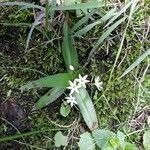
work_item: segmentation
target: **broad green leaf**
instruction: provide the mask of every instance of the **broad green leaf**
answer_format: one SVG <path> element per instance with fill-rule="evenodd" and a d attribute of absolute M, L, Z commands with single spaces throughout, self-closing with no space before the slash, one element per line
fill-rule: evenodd
<path fill-rule="evenodd" d="M 117 136 L 119 140 L 121 145 L 124 145 L 125 141 L 125 136 L 123 132 L 119 131 L 117 131 Z"/>
<path fill-rule="evenodd" d="M 62 103 L 62 104 L 60 108 L 60 113 L 63 117 L 67 117 L 69 115 L 70 111 L 70 106 L 68 105 L 66 105 Z"/>
<path fill-rule="evenodd" d="M 37 101 L 39 102 L 36 102 L 35 107 L 38 109 L 40 109 L 55 101 L 55 99 L 56 101 L 58 97 L 59 97 L 64 93 L 65 89 L 66 88 L 53 88 L 49 91 L 43 96 Z"/>
<path fill-rule="evenodd" d="M 106 21 L 112 17 L 114 15 L 115 9 L 110 10 L 106 15 L 105 15 L 100 19 L 90 24 L 76 32 L 74 36 L 80 36 L 86 33 L 91 30 L 91 29 L 97 25 Z"/>
<path fill-rule="evenodd" d="M 124 76 L 134 69 L 136 67 L 149 55 L 150 55 L 150 48 L 149 50 L 142 54 L 134 63 L 129 66 L 121 76 L 120 78 L 124 77 Z"/>
<path fill-rule="evenodd" d="M 77 52 L 73 44 L 73 40 L 69 32 L 68 26 L 66 21 L 64 22 L 63 31 L 64 35 L 63 40 L 62 49 L 63 55 L 67 70 L 70 71 L 70 70 L 69 66 L 71 65 L 76 69 L 77 69 L 79 65 L 78 62 L 78 57 Z"/>
<path fill-rule="evenodd" d="M 110 144 L 110 140 L 114 138 L 115 137 L 116 139 L 116 134 L 108 130 L 104 130 L 96 129 L 98 130 L 94 130 L 92 133 L 92 135 L 94 139 L 95 140 L 98 147 L 102 149 L 107 149 L 108 147 L 111 148 L 112 146 Z"/>
<path fill-rule="evenodd" d="M 105 31 L 100 37 L 92 49 L 88 57 L 88 62 L 92 56 L 100 45 L 101 44 L 103 43 L 106 38 L 110 35 L 113 30 L 114 32 L 114 28 L 115 29 L 124 21 L 126 21 L 124 20 L 128 17 L 124 17 L 122 18 L 116 22 Z"/>
<path fill-rule="evenodd" d="M 60 73 L 58 74 L 45 77 L 39 79 L 28 83 L 20 88 L 22 90 L 28 90 L 33 88 L 37 88 L 50 87 L 48 88 L 53 87 L 64 88 L 68 86 L 69 84 L 69 82 L 67 81 L 71 80 L 71 77 L 69 73 Z"/>
<path fill-rule="evenodd" d="M 32 8 L 39 9 L 44 11 L 46 9 L 44 7 L 30 3 L 22 2 L 3 2 L 5 3 L 0 3 L 0 6 L 22 6 L 22 7 L 26 6 L 26 8 Z"/>
<path fill-rule="evenodd" d="M 73 4 L 74 5 L 64 6 L 63 4 L 56 7 L 53 7 L 52 10 L 71 10 L 86 9 L 98 8 L 103 7 L 110 6 L 113 4 L 102 2 L 87 2 L 87 3 Z"/>
<path fill-rule="evenodd" d="M 148 116 L 147 121 L 148 126 L 150 127 L 150 116 Z"/>
<path fill-rule="evenodd" d="M 68 137 L 63 135 L 61 131 L 60 131 L 56 133 L 54 137 L 55 142 L 55 146 L 58 147 L 62 146 L 66 146 L 67 144 Z"/>
<path fill-rule="evenodd" d="M 94 140 L 89 132 L 86 132 L 80 135 L 80 142 L 79 140 L 78 145 L 80 149 L 81 150 L 95 150 L 95 144 Z"/>
<path fill-rule="evenodd" d="M 146 150 L 150 150 L 150 130 L 149 130 L 145 131 L 145 132 L 143 136 L 143 145 L 145 149 Z"/>
<path fill-rule="evenodd" d="M 125 147 L 124 150 L 138 150 L 135 144 L 132 144 L 127 142 Z M 149 150 L 148 148 L 147 150 Z"/>
<path fill-rule="evenodd" d="M 98 128 L 98 122 L 96 114 L 94 107 L 94 106 L 90 97 L 88 93 L 85 88 L 81 87 L 79 90 L 79 93 L 75 92 L 73 94 L 74 98 L 75 97 L 78 104 L 78 106 L 80 109 L 82 115 L 86 123 L 90 130 L 94 130 L 94 129 Z"/>

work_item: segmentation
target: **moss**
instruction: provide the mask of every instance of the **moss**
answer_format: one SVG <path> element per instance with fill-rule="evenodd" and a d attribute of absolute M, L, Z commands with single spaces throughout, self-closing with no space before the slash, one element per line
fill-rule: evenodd
<path fill-rule="evenodd" d="M 123 78 L 119 79 L 122 74 L 139 56 L 142 52 L 147 50 L 150 45 L 150 43 L 145 40 L 142 44 L 139 40 L 142 36 L 145 29 L 142 25 L 147 26 L 145 22 L 149 13 L 148 7 L 141 6 L 133 16 L 134 18 L 127 31 L 122 50 L 114 72 L 113 73 L 110 86 L 104 94 L 104 92 L 107 86 L 111 70 L 115 60 L 120 44 L 120 40 L 121 36 L 117 33 L 123 33 L 124 28 L 124 24 L 113 32 L 111 36 L 107 38 L 103 45 L 91 59 L 91 61 L 85 69 L 83 73 L 88 74 L 91 76 L 99 75 L 103 83 L 103 91 L 95 91 L 95 86 L 88 90 L 92 92 L 92 96 L 95 94 L 94 101 L 101 128 L 106 128 L 112 130 L 121 130 L 128 134 L 131 131 L 128 125 L 128 122 L 133 114 L 135 107 L 135 101 L 138 93 L 137 88 L 138 83 L 135 81 L 134 75 L 140 77 L 142 71 L 148 63 L 145 59 L 139 66 Z M 11 89 L 13 93 L 21 94 L 18 91 L 19 87 L 29 81 L 37 79 L 46 75 L 54 74 L 58 72 L 63 72 L 65 69 L 60 47 L 62 41 L 60 39 L 52 43 L 46 44 L 49 39 L 45 37 L 39 32 L 35 30 L 33 33 L 29 48 L 26 52 L 25 50 L 25 46 L 28 33 L 30 28 L 2 26 L 0 30 L 2 44 L 2 51 L 0 54 L 0 60 L 1 70 L 0 78 L 2 79 L 1 90 L 4 94 L 6 99 L 6 93 Z M 54 105 L 50 105 L 46 108 L 39 111 L 36 111 L 30 114 L 28 122 L 31 127 L 31 131 L 37 130 L 56 129 L 57 125 L 50 123 L 49 118 L 61 125 L 71 124 L 74 120 L 78 110 L 72 110 L 71 114 L 66 118 L 61 117 L 59 113 L 59 109 L 62 99 Z M 75 40 L 81 66 L 86 62 L 89 53 L 96 40 L 91 40 L 91 37 L 99 37 L 103 31 L 102 25 L 99 25 L 86 34 L 86 38 L 80 39 L 76 38 Z M 28 11 L 22 11 L 12 14 L 18 10 L 17 8 L 13 8 L 9 9 L 3 9 L 0 18 L 2 22 L 13 23 L 24 22 L 31 23 L 34 21 L 32 12 Z M 42 145 L 43 150 L 49 148 L 54 149 L 54 143 L 53 139 L 55 132 L 45 132 L 45 133 L 34 135 L 24 139 L 30 144 L 39 147 Z M 33 107 L 34 104 L 38 99 L 48 89 L 45 89 L 40 91 L 34 90 L 25 94 L 33 94 L 33 99 L 28 102 Z M 80 127 L 67 128 L 64 132 L 66 134 L 71 131 L 76 132 L 76 137 L 79 137 L 80 128 L 86 130 L 85 124 L 82 127 L 82 123 L 76 124 Z M 145 101 L 140 105 L 144 106 L 149 105 L 149 95 L 145 92 L 143 97 L 140 97 Z M 146 75 L 143 85 L 146 89 L 149 89 L 150 85 L 149 75 Z M 141 135 L 137 133 L 136 136 L 131 136 L 129 140 L 139 142 L 141 138 Z M 73 19 L 72 26 L 78 19 L 74 17 L 74 13 L 71 13 L 71 19 Z M 5 127 L 3 123 L 1 130 L 4 130 Z M 135 30 L 133 32 L 133 26 L 136 26 Z M 75 139 L 72 143 L 76 143 Z M 22 146 L 23 150 L 26 146 Z M 149 38 L 148 34 L 147 40 Z"/>

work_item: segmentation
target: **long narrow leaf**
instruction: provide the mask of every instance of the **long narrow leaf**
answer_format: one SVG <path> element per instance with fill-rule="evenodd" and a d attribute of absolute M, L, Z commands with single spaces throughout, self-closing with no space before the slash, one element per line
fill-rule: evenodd
<path fill-rule="evenodd" d="M 149 55 L 150 55 L 150 49 L 147 51 L 138 58 L 134 63 L 129 66 L 121 76 L 120 78 L 124 77 L 126 75 L 136 67 Z"/>
<path fill-rule="evenodd" d="M 29 45 L 30 40 L 34 29 L 34 28 L 43 22 L 39 21 L 44 17 L 45 13 L 43 13 L 40 15 L 39 16 L 32 25 L 32 26 L 29 32 L 26 43 L 26 51 Z"/>
<path fill-rule="evenodd" d="M 39 9 L 44 11 L 46 9 L 44 7 L 37 5 L 31 4 L 33 3 L 19 2 L 2 2 L 1 1 L 0 6 L 22 6 L 22 7 L 26 6 L 26 8 L 34 8 Z"/>
<path fill-rule="evenodd" d="M 24 27 L 31 27 L 32 29 L 33 24 L 29 23 L 0 23 L 0 25 L 10 26 L 14 26 L 19 27 L 17 26 Z M 46 33 L 41 30 L 41 27 L 40 29 L 37 25 L 33 27 L 35 28 L 33 29 L 35 29 L 41 33 L 44 35 L 42 36 L 45 36 L 49 39 L 46 34 Z M 26 46 L 28 42 L 26 40 Z M 26 47 L 28 47 L 27 45 Z M 30 30 L 31 30 L 31 29 L 30 28 Z M 32 37 L 32 34 L 31 35 Z M 29 35 L 28 34 L 28 36 L 29 36 Z M 27 37 L 27 39 L 28 39 L 28 38 Z"/>
<path fill-rule="evenodd" d="M 55 101 L 55 99 L 56 101 L 58 97 L 59 97 L 64 93 L 65 89 L 66 88 L 52 88 L 51 90 L 47 92 L 44 96 L 43 95 L 35 105 L 36 108 L 39 109 L 40 109 Z"/>
<path fill-rule="evenodd" d="M 34 88 L 50 87 L 53 87 L 64 88 L 68 86 L 68 81 L 71 80 L 70 74 L 68 73 L 60 73 L 58 74 L 49 76 L 41 78 L 37 80 L 30 82 L 25 85 L 21 87 L 21 90 L 26 90 Z"/>
<path fill-rule="evenodd" d="M 86 22 L 87 22 L 90 17 L 95 13 L 95 9 L 94 11 L 92 11 L 89 13 L 88 13 L 82 18 L 73 26 L 71 30 L 74 32 L 76 30 Z"/>
<path fill-rule="evenodd" d="M 112 31 L 116 28 L 124 21 L 126 21 L 124 20 L 128 17 L 124 17 L 122 18 L 115 23 L 106 30 L 99 39 L 94 46 L 91 51 L 88 57 L 88 60 L 86 61 L 89 61 L 91 57 L 95 52 L 101 43 L 110 35 Z"/>
<path fill-rule="evenodd" d="M 127 5 L 126 5 L 117 13 L 116 14 L 106 25 L 105 27 L 109 26 L 110 24 L 114 22 L 117 18 L 121 16 L 121 14 L 125 12 L 130 6 L 133 2 L 135 0 L 130 1 Z"/>
<path fill-rule="evenodd" d="M 76 69 L 77 69 L 79 65 L 78 64 L 78 57 L 77 52 L 73 44 L 73 40 L 69 32 L 68 26 L 66 21 L 64 22 L 63 31 L 64 35 L 63 39 L 62 48 L 63 55 L 67 70 L 69 71 L 70 70 L 69 67 L 71 65 Z"/>
<path fill-rule="evenodd" d="M 105 4 L 105 2 L 89 2 L 87 3 L 74 4 L 72 5 L 66 6 L 62 5 L 55 7 L 52 8 L 52 10 L 73 10 L 84 9 L 88 9 L 97 8 L 104 7 L 112 5 L 113 4 L 107 3 L 109 4 Z"/>
<path fill-rule="evenodd" d="M 4 142 L 14 140 L 18 138 L 29 136 L 33 136 L 32 135 L 41 133 L 51 131 L 60 131 L 60 129 L 46 129 L 44 130 L 32 131 L 19 134 L 12 135 L 1 137 L 0 138 L 0 142 Z"/>
<path fill-rule="evenodd" d="M 31 27 L 27 38 L 26 45 L 26 49 L 25 47 L 26 51 L 29 45 L 30 40 L 34 29 L 37 25 L 41 24 L 41 22 L 35 22 L 31 25 L 33 26 Z"/>
<path fill-rule="evenodd" d="M 136 9 L 137 0 L 133 0 L 132 2 L 131 0 L 132 4 L 130 10 L 130 14 L 129 14 L 127 23 L 122 37 L 119 49 L 118 50 L 116 56 L 115 61 L 111 70 L 108 82 L 105 92 L 106 91 L 108 90 L 111 83 L 112 76 L 116 66 L 118 60 L 121 53 L 124 42 L 128 27 L 129 27 L 129 24 L 131 20 L 132 16 L 134 12 L 135 7 Z"/>
<path fill-rule="evenodd" d="M 74 36 L 80 36 L 86 33 L 91 30 L 91 29 L 97 25 L 106 21 L 112 17 L 114 15 L 115 9 L 110 10 L 106 15 L 105 15 L 100 19 L 96 21 L 95 22 L 88 25 L 80 30 L 76 32 Z"/>
<path fill-rule="evenodd" d="M 51 10 L 51 8 L 56 7 L 57 3 L 56 0 L 52 0 L 51 3 L 50 13 L 51 21 L 52 22 L 54 17 L 55 11 L 56 10 Z"/>
<path fill-rule="evenodd" d="M 94 130 L 94 129 L 98 128 L 98 122 L 96 114 L 94 107 L 94 106 L 90 97 L 88 93 L 85 88 L 83 88 L 83 87 L 79 89 L 79 93 L 73 93 L 74 98 L 75 97 L 78 104 L 78 108 L 79 107 L 83 117 L 86 123 L 90 130 Z"/>

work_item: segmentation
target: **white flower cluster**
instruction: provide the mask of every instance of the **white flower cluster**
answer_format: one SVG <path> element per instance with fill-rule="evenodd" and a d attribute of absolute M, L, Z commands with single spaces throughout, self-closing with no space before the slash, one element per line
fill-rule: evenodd
<path fill-rule="evenodd" d="M 86 88 L 86 84 L 90 82 L 91 81 L 87 80 L 87 77 L 89 76 L 86 75 L 82 77 L 79 73 L 79 78 L 75 79 L 72 83 L 72 81 L 69 81 L 70 86 L 66 88 L 70 90 L 70 92 L 69 97 L 65 97 L 65 98 L 67 101 L 67 103 L 70 103 L 71 107 L 75 104 L 77 104 L 76 100 L 74 99 L 76 98 L 71 95 L 75 92 L 79 93 L 79 88 L 83 87 Z M 96 86 L 98 90 L 102 90 L 102 84 L 104 83 L 100 82 L 100 78 L 99 77 L 95 77 L 95 81 L 94 85 Z M 74 70 L 73 66 L 70 66 L 70 69 L 73 70 Z"/>
<path fill-rule="evenodd" d="M 76 98 L 71 95 L 75 92 L 79 93 L 79 88 L 83 87 L 86 88 L 86 83 L 90 82 L 91 81 L 87 80 L 87 75 L 86 75 L 82 77 L 79 73 L 79 78 L 74 80 L 73 82 L 71 81 L 69 81 L 70 86 L 66 88 L 71 90 L 70 91 L 69 97 L 64 98 L 67 100 L 67 103 L 70 103 L 71 107 L 75 104 L 77 104 L 76 100 L 74 99 Z"/>

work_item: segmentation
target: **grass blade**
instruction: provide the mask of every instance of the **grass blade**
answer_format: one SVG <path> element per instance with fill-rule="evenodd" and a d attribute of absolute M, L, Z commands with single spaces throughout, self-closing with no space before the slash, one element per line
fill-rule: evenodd
<path fill-rule="evenodd" d="M 57 3 L 56 0 L 52 0 L 51 3 L 50 13 L 51 21 L 52 22 L 54 17 L 55 11 L 53 10 L 51 10 L 51 8 L 56 7 Z"/>
<path fill-rule="evenodd" d="M 115 21 L 120 15 L 121 17 L 121 14 L 125 12 L 130 6 L 133 2 L 134 1 L 131 1 L 126 5 L 117 13 L 116 14 L 106 25 L 105 27 L 109 26 L 109 25 Z"/>
<path fill-rule="evenodd" d="M 120 78 L 124 77 L 126 75 L 136 67 L 149 55 L 150 55 L 150 49 L 147 51 L 138 58 L 134 63 L 129 66 L 121 76 Z"/>
<path fill-rule="evenodd" d="M 62 5 L 55 7 L 52 8 L 52 10 L 71 10 L 86 9 L 98 8 L 103 7 L 109 6 L 113 5 L 109 3 L 107 4 L 104 3 L 104 2 L 90 2 L 86 3 L 75 4 L 67 6 Z"/>
<path fill-rule="evenodd" d="M 63 88 L 67 87 L 69 85 L 68 81 L 71 80 L 70 74 L 68 73 L 60 73 L 58 74 L 45 77 L 39 79 L 28 83 L 20 88 L 22 90 L 28 90 L 34 88 L 50 87 L 54 87 Z"/>
<path fill-rule="evenodd" d="M 44 11 L 46 9 L 44 7 L 37 5 L 31 4 L 33 3 L 19 2 L 6 2 L 2 3 L 1 1 L 0 6 L 20 6 L 24 7 L 25 5 L 26 9 L 28 8 L 32 8 L 39 9 Z"/>
<path fill-rule="evenodd" d="M 4 142 L 14 140 L 18 138 L 29 136 L 36 134 L 37 134 L 50 131 L 60 131 L 60 129 L 44 129 L 46 130 L 33 131 L 19 134 L 13 135 L 2 137 L 0 137 L 0 142 Z"/>
<path fill-rule="evenodd" d="M 29 45 L 30 40 L 34 29 L 34 28 L 43 22 L 39 21 L 45 16 L 45 13 L 42 13 L 35 21 L 32 26 L 29 32 L 26 43 L 26 51 Z"/>
<path fill-rule="evenodd" d="M 49 16 L 49 0 L 46 0 L 45 14 L 45 26 L 46 34 L 48 32 L 48 28 Z"/>
<path fill-rule="evenodd" d="M 63 31 L 64 35 L 63 39 L 62 48 L 63 55 L 67 70 L 70 71 L 70 70 L 69 66 L 71 65 L 76 69 L 78 69 L 79 64 L 78 63 L 78 57 L 77 52 L 73 44 L 73 40 L 69 32 L 68 26 L 66 21 L 64 22 Z"/>
<path fill-rule="evenodd" d="M 106 30 L 99 39 L 96 43 L 94 47 L 92 49 L 88 57 L 87 63 L 89 61 L 91 57 L 95 52 L 96 50 L 103 41 L 110 35 L 112 31 L 116 28 L 124 21 L 126 21 L 124 20 L 128 17 L 124 17 L 122 18 L 115 23 Z"/>
<path fill-rule="evenodd" d="M 26 49 L 25 47 L 26 51 L 29 46 L 29 43 L 31 39 L 31 38 L 34 28 L 38 25 L 42 23 L 40 22 L 35 21 L 32 25 L 32 27 L 31 27 L 27 38 L 26 45 Z"/>
<path fill-rule="evenodd" d="M 32 28 L 33 24 L 30 23 L 0 23 L 0 25 L 5 25 L 5 26 L 15 26 L 15 27 L 29 27 Z M 34 26 L 34 29 L 35 29 L 44 35 L 42 35 L 49 39 L 44 31 L 41 30 L 41 28 L 37 27 L 37 25 L 36 26 Z M 26 42 L 26 45 L 27 45 L 27 42 Z M 32 34 L 30 36 L 32 36 Z M 26 46 L 27 48 L 28 46 Z M 31 38 L 29 37 L 29 38 Z M 28 42 L 29 42 L 30 40 Z M 31 29 L 30 29 L 31 30 Z M 32 31 L 33 32 L 33 31 Z M 28 35 L 29 36 L 29 35 Z"/>
<path fill-rule="evenodd" d="M 92 11 L 89 13 L 88 13 L 74 25 L 71 30 L 74 32 L 76 30 L 86 22 L 95 12 L 95 11 L 96 10 Z"/>
<path fill-rule="evenodd" d="M 65 90 L 65 88 L 52 88 L 51 90 L 47 92 L 44 96 L 41 97 L 35 105 L 36 108 L 39 109 L 40 109 L 55 101 L 56 99 L 57 101 L 57 98 L 61 96 L 63 94 Z"/>
<path fill-rule="evenodd" d="M 80 30 L 76 32 L 74 36 L 80 36 L 86 33 L 94 27 L 99 24 L 106 21 L 111 18 L 114 14 L 115 9 L 110 10 L 106 15 L 105 15 L 100 19 L 97 21 L 95 21 L 95 22 L 88 25 Z"/>
<path fill-rule="evenodd" d="M 116 56 L 115 61 L 111 70 L 111 71 L 108 82 L 105 92 L 107 91 L 107 88 L 108 90 L 111 83 L 112 76 L 115 68 L 118 60 L 121 53 L 122 49 L 126 34 L 127 30 L 129 26 L 129 24 L 130 22 L 135 9 L 136 9 L 136 5 L 138 1 L 139 0 L 133 0 L 132 3 L 130 10 L 130 13 L 128 17 L 128 21 L 124 31 L 123 36 L 121 40 L 121 43 Z"/>

